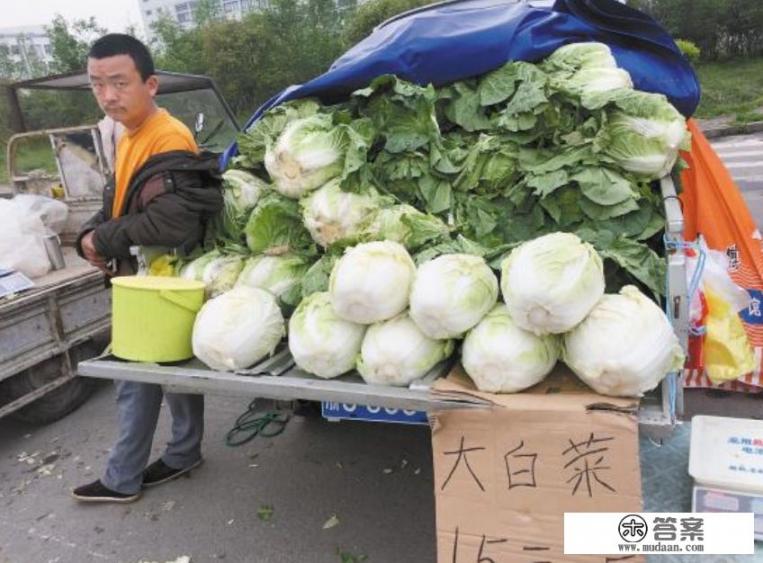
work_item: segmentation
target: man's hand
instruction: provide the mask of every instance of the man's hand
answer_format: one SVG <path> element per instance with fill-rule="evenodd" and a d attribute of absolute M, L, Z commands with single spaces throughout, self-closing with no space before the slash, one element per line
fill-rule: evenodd
<path fill-rule="evenodd" d="M 105 273 L 110 274 L 110 272 L 107 267 L 105 258 L 98 254 L 93 241 L 94 235 L 94 231 L 90 231 L 80 240 L 81 247 L 86 260 L 92 265 L 96 267 Z"/>

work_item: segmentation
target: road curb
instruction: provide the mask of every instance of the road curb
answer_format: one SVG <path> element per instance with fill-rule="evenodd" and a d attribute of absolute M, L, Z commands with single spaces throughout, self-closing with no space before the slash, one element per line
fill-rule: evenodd
<path fill-rule="evenodd" d="M 743 124 L 728 125 L 704 128 L 700 125 L 705 136 L 709 139 L 719 138 L 727 136 L 740 135 L 763 132 L 763 121 L 759 121 L 755 122 Z"/>

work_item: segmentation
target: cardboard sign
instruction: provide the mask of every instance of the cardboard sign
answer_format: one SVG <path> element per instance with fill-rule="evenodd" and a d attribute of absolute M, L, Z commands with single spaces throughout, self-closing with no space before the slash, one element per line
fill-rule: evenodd
<path fill-rule="evenodd" d="M 642 562 L 640 556 L 565 556 L 563 552 L 563 513 L 568 512 L 640 512 L 642 507 L 637 417 L 638 402 L 631 399 L 613 399 L 596 395 L 561 366 L 541 384 L 521 394 L 499 395 L 478 392 L 460 367 L 435 385 L 434 393 L 449 397 L 473 398 L 477 401 L 491 401 L 491 407 L 439 411 L 431 415 L 436 505 L 438 563 L 534 563 L 564 561 L 605 563 L 617 561 Z"/>

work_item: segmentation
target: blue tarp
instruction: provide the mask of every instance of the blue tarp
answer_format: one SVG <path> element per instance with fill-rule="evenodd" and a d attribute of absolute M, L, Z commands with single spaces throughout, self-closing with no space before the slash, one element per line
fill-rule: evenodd
<path fill-rule="evenodd" d="M 364 87 L 377 76 L 390 73 L 419 84 L 432 83 L 437 86 L 485 73 L 511 60 L 539 61 L 564 44 L 585 41 L 599 41 L 609 45 L 620 67 L 630 72 L 636 89 L 665 94 L 683 115 L 691 116 L 699 103 L 700 89 L 696 75 L 667 32 L 648 16 L 614 0 L 558 0 L 552 9 L 533 8 L 516 0 L 462 0 L 429 7 L 386 23 L 337 59 L 327 72 L 304 84 L 287 88 L 260 107 L 248 121 L 246 127 L 257 121 L 265 111 L 286 101 L 313 96 L 329 104 L 344 100 L 352 91 Z M 238 151 L 234 143 L 221 158 L 224 165 Z"/>

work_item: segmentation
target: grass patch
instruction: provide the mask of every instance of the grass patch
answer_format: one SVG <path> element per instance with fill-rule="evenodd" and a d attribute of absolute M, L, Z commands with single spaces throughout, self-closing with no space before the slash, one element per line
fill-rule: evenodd
<path fill-rule="evenodd" d="M 732 116 L 737 123 L 745 123 L 763 120 L 763 114 L 759 111 L 763 106 L 763 57 L 712 63 L 701 63 L 696 68 L 702 88 L 702 99 L 696 114 L 698 118 L 712 118 L 722 116 Z"/>
<path fill-rule="evenodd" d="M 23 173 L 28 171 L 41 169 L 51 174 L 57 174 L 58 172 L 50 142 L 46 136 L 25 141 L 20 144 L 17 149 L 17 165 L 16 167 L 17 173 Z M 5 184 L 9 183 L 7 164 L 6 160 L 7 152 L 7 143 L 3 141 L 0 145 L 0 184 Z"/>

